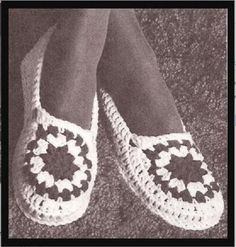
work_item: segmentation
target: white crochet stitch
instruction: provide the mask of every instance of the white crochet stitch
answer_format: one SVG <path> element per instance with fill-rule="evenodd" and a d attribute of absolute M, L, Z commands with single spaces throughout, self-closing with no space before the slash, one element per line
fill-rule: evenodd
<path fill-rule="evenodd" d="M 24 98 L 24 126 L 17 144 L 14 157 L 13 168 L 13 181 L 15 197 L 19 206 L 25 215 L 32 220 L 42 224 L 51 225 L 61 225 L 70 223 L 76 220 L 82 216 L 86 210 L 88 206 L 97 171 L 97 161 L 96 144 L 98 113 L 98 107 L 97 96 L 95 95 L 92 115 L 91 128 L 88 130 L 83 129 L 79 126 L 70 122 L 59 119 L 51 115 L 41 107 L 39 89 L 40 91 L 40 81 L 44 55 L 49 39 L 56 27 L 57 26 L 53 26 L 43 35 L 33 48 L 26 56 L 22 62 L 21 68 Z M 57 179 L 53 171 L 54 169 L 59 174 Z M 62 169 L 67 176 L 63 178 L 63 174 Z"/>
<path fill-rule="evenodd" d="M 139 136 L 131 132 L 116 108 L 115 104 L 110 95 L 103 89 L 100 90 L 102 105 L 105 113 L 109 121 L 114 143 L 121 162 L 119 169 L 123 177 L 135 193 L 153 213 L 158 215 L 171 224 L 185 229 L 198 230 L 203 230 L 213 226 L 218 223 L 223 212 L 224 204 L 222 194 L 219 188 L 207 166 L 203 161 L 203 157 L 194 143 L 190 133 L 174 133 L 158 136 Z"/>

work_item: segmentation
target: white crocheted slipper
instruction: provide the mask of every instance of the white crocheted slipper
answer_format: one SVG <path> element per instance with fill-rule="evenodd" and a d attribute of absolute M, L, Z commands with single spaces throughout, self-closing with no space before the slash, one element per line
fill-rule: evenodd
<path fill-rule="evenodd" d="M 102 105 L 105 113 L 109 121 L 116 150 L 121 162 L 119 169 L 124 178 L 136 195 L 138 195 L 149 209 L 154 213 L 159 215 L 170 224 L 186 229 L 197 230 L 202 230 L 213 226 L 218 223 L 223 212 L 224 204 L 222 194 L 219 187 L 204 161 L 203 157 L 194 143 L 190 133 L 173 133 L 155 137 L 139 136 L 130 132 L 128 127 L 116 108 L 115 104 L 110 95 L 102 89 L 100 90 Z"/>
<path fill-rule="evenodd" d="M 70 122 L 59 119 L 51 115 L 41 106 L 39 93 L 41 72 L 45 50 L 50 37 L 56 26 L 52 26 L 41 38 L 30 52 L 26 56 L 21 64 L 21 68 L 24 98 L 24 126 L 17 144 L 14 157 L 13 168 L 13 181 L 15 197 L 20 208 L 26 216 L 32 220 L 42 224 L 51 225 L 61 225 L 69 223 L 76 220 L 82 216 L 86 210 L 88 206 L 97 171 L 97 161 L 96 144 L 98 113 L 98 107 L 97 96 L 95 95 L 92 115 L 91 130 L 86 130 Z"/>

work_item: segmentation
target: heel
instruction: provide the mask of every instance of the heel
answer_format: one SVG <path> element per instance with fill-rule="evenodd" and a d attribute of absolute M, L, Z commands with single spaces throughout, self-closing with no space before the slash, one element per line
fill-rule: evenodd
<path fill-rule="evenodd" d="M 31 120 L 32 111 L 36 108 L 41 108 L 39 89 L 40 87 L 40 81 L 43 62 L 43 58 L 46 48 L 51 36 L 55 29 L 57 25 L 54 25 L 46 32 L 44 36 L 42 36 L 35 46 L 31 50 L 29 53 L 27 53 L 22 62 L 20 67 L 21 73 L 21 77 L 23 90 L 24 102 L 24 113 L 25 111 L 24 120 L 25 125 L 30 118 Z"/>

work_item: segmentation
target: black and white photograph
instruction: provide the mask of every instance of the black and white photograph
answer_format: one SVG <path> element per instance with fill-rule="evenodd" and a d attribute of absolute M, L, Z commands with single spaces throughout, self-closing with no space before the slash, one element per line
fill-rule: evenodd
<path fill-rule="evenodd" d="M 110 7 L 85 7 L 45 8 L 41 7 L 8 7 L 8 14 L 8 71 L 8 166 L 8 194 L 8 239 L 78 239 L 105 239 L 177 239 L 215 239 L 228 240 L 229 234 L 228 176 L 234 165 L 228 158 L 228 102 L 228 72 L 229 39 L 228 32 L 229 11 L 226 7 L 210 8 L 162 8 Z"/>

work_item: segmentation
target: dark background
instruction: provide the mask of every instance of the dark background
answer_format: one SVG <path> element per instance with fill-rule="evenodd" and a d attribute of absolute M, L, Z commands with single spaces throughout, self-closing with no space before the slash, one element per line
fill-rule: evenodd
<path fill-rule="evenodd" d="M 227 119 L 226 44 L 227 46 L 226 32 L 227 10 L 221 9 L 137 9 L 136 14 L 147 39 L 155 52 L 158 60 L 161 72 L 174 97 L 178 109 L 183 121 L 201 150 L 210 168 L 219 182 L 225 199 L 225 211 L 219 224 L 214 227 L 204 231 L 188 231 L 169 225 L 159 217 L 152 214 L 131 191 L 120 175 L 117 168 L 119 162 L 115 156 L 102 125 L 103 120 L 100 118 L 98 141 L 98 173 L 90 204 L 84 216 L 75 222 L 66 226 L 52 227 L 37 224 L 26 218 L 17 206 L 10 185 L 9 206 L 9 237 L 20 238 L 227 238 Z M 18 11 L 10 12 L 9 41 L 9 157 L 9 164 L 11 164 L 13 152 L 23 124 L 23 98 L 19 68 L 21 60 L 39 38 L 56 19 L 56 11 L 54 20 L 48 18 L 48 12 L 44 10 L 28 10 L 22 15 Z M 21 26 L 18 18 L 23 18 L 30 24 Z M 22 31 L 30 34 L 31 40 L 27 40 L 28 35 L 23 36 L 18 33 Z"/>

